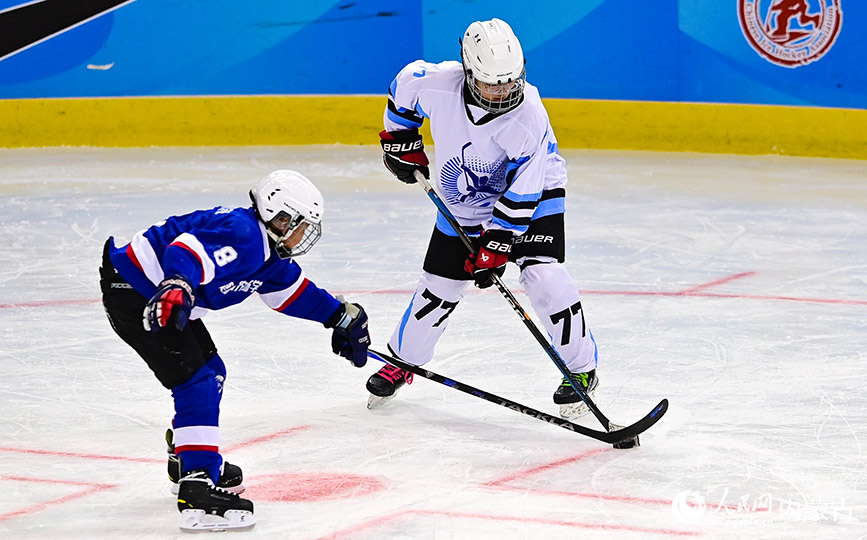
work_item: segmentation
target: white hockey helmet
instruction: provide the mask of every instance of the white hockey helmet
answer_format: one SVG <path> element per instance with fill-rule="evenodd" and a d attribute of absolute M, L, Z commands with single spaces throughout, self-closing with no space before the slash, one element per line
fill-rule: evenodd
<path fill-rule="evenodd" d="M 277 254 L 282 258 L 296 257 L 309 251 L 321 236 L 321 222 L 324 210 L 324 202 L 321 192 L 303 175 L 293 170 L 276 170 L 261 179 L 250 192 L 254 208 L 263 223 L 270 238 L 274 241 Z"/>
<path fill-rule="evenodd" d="M 521 103 L 526 77 L 524 56 L 520 43 L 509 25 L 504 21 L 495 18 L 490 20 L 473 22 L 467 29 L 461 42 L 463 64 L 467 85 L 474 99 L 480 107 L 491 113 L 503 113 L 516 107 Z"/>

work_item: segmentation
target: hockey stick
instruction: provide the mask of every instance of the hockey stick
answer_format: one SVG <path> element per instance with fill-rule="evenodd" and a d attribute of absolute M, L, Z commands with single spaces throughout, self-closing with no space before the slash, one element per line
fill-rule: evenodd
<path fill-rule="evenodd" d="M 519 315 L 526 326 L 578 395 L 605 429 L 610 432 L 616 430 L 619 426 L 615 425 L 601 412 L 593 401 L 576 381 L 560 356 L 533 322 L 511 292 L 497 275 L 493 273 L 492 280 L 501 294 L 506 298 L 515 312 Z M 476 251 L 467 233 L 457 221 L 419 169 L 414 170 L 414 176 L 443 216 L 452 227 L 469 251 L 474 255 Z M 667 409 L 667 399 L 663 399 L 645 419 L 649 417 L 658 419 Z"/>
<path fill-rule="evenodd" d="M 543 421 L 606 443 L 616 445 L 623 442 L 632 440 L 655 424 L 660 419 L 667 409 L 667 401 L 663 400 L 653 411 L 637 422 L 627 427 L 614 426 L 610 431 L 598 431 L 548 414 L 510 400 L 443 376 L 420 367 L 402 361 L 394 356 L 368 349 L 368 357 L 390 364 L 419 376 L 442 384 L 460 391 Z"/>

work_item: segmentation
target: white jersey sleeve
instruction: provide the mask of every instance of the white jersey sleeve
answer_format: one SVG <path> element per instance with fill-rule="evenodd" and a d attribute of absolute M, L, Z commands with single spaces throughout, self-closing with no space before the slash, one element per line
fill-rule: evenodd
<path fill-rule="evenodd" d="M 431 84 L 443 70 L 443 64 L 459 64 L 455 62 L 448 62 L 441 64 L 433 64 L 420 59 L 409 64 L 401 70 L 392 82 L 389 88 L 389 100 L 384 116 L 384 128 L 389 131 L 417 128 L 421 126 L 425 118 L 431 118 L 425 106 L 431 104 L 433 100 L 429 99 L 430 95 L 436 93 L 436 86 Z"/>

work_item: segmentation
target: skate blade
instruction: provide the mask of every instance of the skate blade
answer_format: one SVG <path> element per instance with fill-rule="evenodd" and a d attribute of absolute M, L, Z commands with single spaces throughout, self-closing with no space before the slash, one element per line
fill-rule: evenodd
<path fill-rule="evenodd" d="M 221 489 L 240 495 L 245 492 L 246 488 L 243 484 L 239 484 L 241 485 L 230 487 L 222 487 Z M 172 483 L 170 489 L 171 493 L 176 496 L 178 495 L 179 491 L 179 483 Z"/>
<path fill-rule="evenodd" d="M 586 404 L 581 399 L 578 402 L 566 404 L 561 404 L 559 407 L 559 413 L 561 418 L 569 421 L 573 421 L 587 415 L 590 411 Z M 588 397 L 595 402 L 595 391 L 588 393 Z"/>
<path fill-rule="evenodd" d="M 560 405 L 559 410 L 559 414 L 562 419 L 573 421 L 587 415 L 589 411 L 588 407 L 582 402 Z"/>
<path fill-rule="evenodd" d="M 184 532 L 192 533 L 203 532 L 215 532 L 231 530 L 242 530 L 252 528 L 255 524 L 255 518 L 252 512 L 241 510 L 227 510 L 223 516 L 208 514 L 203 510 L 199 509 L 188 509 L 182 511 L 179 524 L 180 529 Z"/>
<path fill-rule="evenodd" d="M 368 401 L 367 408 L 370 409 L 375 409 L 380 407 L 384 405 L 395 397 L 396 392 L 390 396 L 381 397 L 376 395 L 370 394 Z"/>

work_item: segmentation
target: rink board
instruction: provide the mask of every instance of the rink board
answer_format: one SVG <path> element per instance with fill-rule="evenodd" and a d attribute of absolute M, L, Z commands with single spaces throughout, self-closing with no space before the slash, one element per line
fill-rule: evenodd
<path fill-rule="evenodd" d="M 170 97 L 26 99 L 0 100 L 0 117 L 5 125 L 0 135 L 0 147 L 90 146 L 101 147 L 292 145 L 315 144 L 377 144 L 385 98 L 381 96 L 208 96 L 204 97 Z M 867 159 L 867 114 L 866 110 L 779 106 L 556 99 L 545 101 L 561 148 L 682 151 L 760 155 L 769 154 L 860 159 Z"/>

